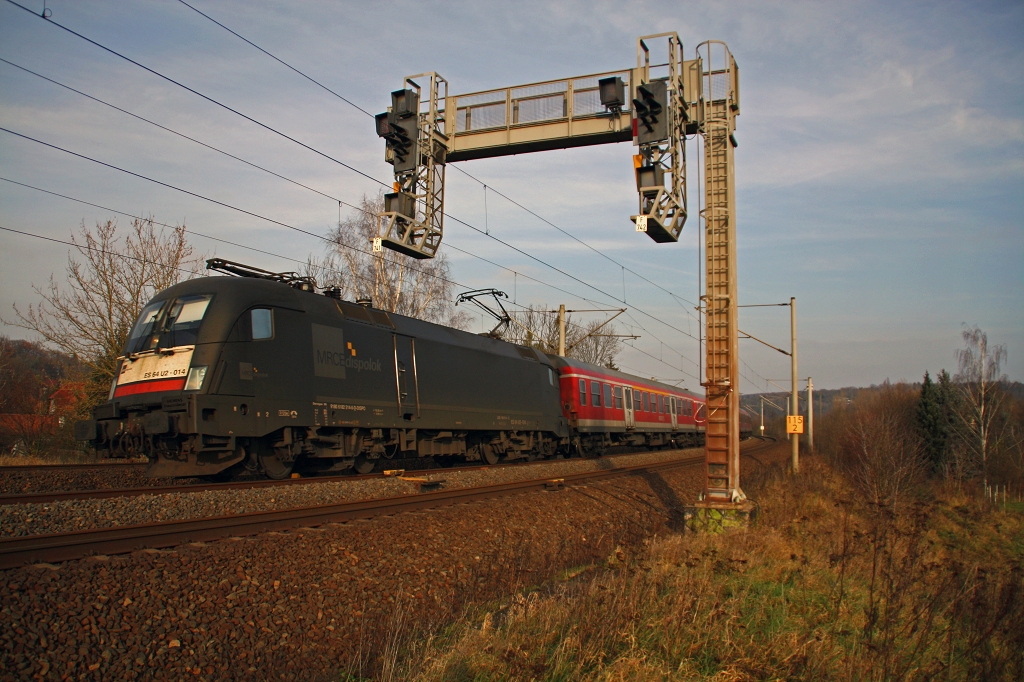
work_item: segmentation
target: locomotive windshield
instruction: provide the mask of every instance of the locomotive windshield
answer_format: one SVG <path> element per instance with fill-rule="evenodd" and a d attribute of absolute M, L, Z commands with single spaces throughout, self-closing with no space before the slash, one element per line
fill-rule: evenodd
<path fill-rule="evenodd" d="M 212 296 L 208 295 L 192 295 L 152 304 L 146 307 L 133 327 L 125 351 L 127 355 L 157 348 L 170 348 L 197 343 L 199 328 Z"/>

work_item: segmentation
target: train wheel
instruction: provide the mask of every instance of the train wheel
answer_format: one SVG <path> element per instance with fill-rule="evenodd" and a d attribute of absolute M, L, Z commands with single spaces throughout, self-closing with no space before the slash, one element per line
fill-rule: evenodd
<path fill-rule="evenodd" d="M 359 474 L 367 474 L 372 472 L 377 461 L 368 458 L 364 455 L 358 455 L 354 461 L 353 466 L 354 471 Z"/>
<path fill-rule="evenodd" d="M 481 444 L 481 460 L 484 465 L 494 465 L 498 463 L 500 457 L 496 450 L 491 446 L 487 444 Z"/>
<path fill-rule="evenodd" d="M 275 480 L 282 480 L 288 478 L 292 472 L 294 462 L 285 463 L 273 453 L 260 453 L 259 460 L 261 466 L 268 478 Z"/>

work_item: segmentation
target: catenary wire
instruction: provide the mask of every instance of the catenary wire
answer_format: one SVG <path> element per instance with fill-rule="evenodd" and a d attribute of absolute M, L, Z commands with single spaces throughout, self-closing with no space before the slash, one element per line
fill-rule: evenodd
<path fill-rule="evenodd" d="M 242 117 L 262 127 L 347 168 L 385 187 L 389 185 L 341 161 L 224 104 L 146 66 L 73 30 L 48 18 L 43 19 L 53 25 L 137 66 L 210 102 Z M 617 297 L 566 272 L 521 249 L 510 244 L 450 214 L 445 214 L 448 218 L 490 238 L 515 251 L 613 300 L 620 301 Z M 628 306 L 648 317 L 657 321 L 674 330 L 690 337 L 688 333 L 635 306 Z M 34 16 L 38 16 L 30 9 L 12 0 L 6 0 L 11 4 L 28 12 Z M 590 300 L 575 294 L 564 292 L 583 300 Z M 287 227 L 291 227 L 279 222 L 268 219 L 272 222 Z M 140 177 L 145 177 L 128 171 L 124 171 Z M 186 190 L 182 190 L 194 196 L 199 196 Z"/>
<path fill-rule="evenodd" d="M 84 249 L 118 257 L 147 265 L 153 265 L 153 261 L 133 257 L 128 255 L 96 248 L 86 245 L 73 242 L 45 236 L 33 233 L 0 226 L 0 230 L 31 237 L 38 239 L 70 246 L 74 248 Z M 182 268 L 173 268 L 176 270 L 190 275 L 193 273 Z"/>
<path fill-rule="evenodd" d="M 456 165 L 451 167 L 483 186 L 485 190 L 489 189 L 514 205 L 570 238 L 637 277 L 668 294 L 678 303 L 682 301 L 693 305 L 697 305 L 684 297 L 678 295 L 630 268 L 545 218 L 529 208 L 479 179 Z M 368 116 L 373 117 L 372 114 L 303 72 L 209 15 L 201 11 L 184 0 L 177 0 L 182 4 L 289 69 L 300 76 L 318 86 Z M 694 316 L 686 307 L 682 306 L 688 315 Z M 484 229 L 485 234 L 489 235 L 489 230 Z"/>
<path fill-rule="evenodd" d="M 144 65 L 69 28 L 46 17 L 45 21 L 71 34 L 76 36 L 105 51 L 123 59 L 162 79 L 186 90 L 265 129 L 289 140 L 305 148 L 389 189 L 391 185 L 380 180 L 313 147 L 227 105 L 153 69 Z M 608 296 L 614 300 L 619 300 L 614 296 L 555 266 L 478 228 L 450 214 L 444 214 L 450 219 L 492 239 L 513 250 L 603 295 Z M 38 16 L 28 8 L 12 0 L 5 1 L 28 12 L 34 16 Z"/>
<path fill-rule="evenodd" d="M 138 62 L 123 54 L 101 44 L 49 18 L 44 18 L 45 22 L 65 31 L 160 78 L 180 87 L 213 104 L 239 116 L 255 124 L 264 129 L 291 141 L 368 179 L 390 189 L 391 184 L 382 181 L 299 140 L 233 108 L 182 83 Z M 12 0 L 5 0 L 10 4 L 22 9 L 34 16 L 40 16 L 30 9 Z"/>
<path fill-rule="evenodd" d="M 307 80 L 340 99 L 361 112 L 371 117 L 374 116 L 364 109 L 343 96 L 284 61 L 261 47 L 190 4 L 183 0 L 179 0 L 179 2 L 222 28 L 268 56 Z"/>
<path fill-rule="evenodd" d="M 292 179 L 213 146 L 109 103 L 0 57 L 0 61 L 66 89 L 171 133 L 245 164 L 315 193 L 354 210 L 370 215 L 364 208 L 338 198 Z M 579 296 L 560 288 L 514 270 L 478 255 L 452 245 L 448 243 L 446 247 L 512 273 L 545 286 L 551 287 L 563 293 L 579 298 Z M 467 226 L 478 231 L 480 230 L 467 224 Z M 424 272 L 416 268 L 410 268 L 415 271 Z"/>
<path fill-rule="evenodd" d="M 227 203 L 176 186 L 67 149 L 11 130 L 0 126 L 0 130 L 16 136 L 71 155 L 133 176 L 189 195 L 218 205 L 324 241 L 330 241 L 320 235 Z M 542 281 L 524 274 L 526 278 L 576 298 L 596 304 L 602 303 Z M 688 333 L 658 318 L 634 305 L 627 305 L 632 309 L 649 317 L 682 334 L 690 336 Z M 481 257 L 483 261 L 510 271 L 510 269 Z M 366 253 L 366 251 L 342 243 L 342 246 Z M 614 296 L 598 290 L 602 294 L 616 300 Z M 464 253 L 469 253 L 463 250 L 451 247 Z"/>
<path fill-rule="evenodd" d="M 0 57 L 0 61 L 13 67 L 98 103 L 165 131 L 264 172 L 344 205 L 359 209 L 357 207 L 331 195 L 299 182 L 206 143 L 110 103 L 10 61 Z"/>

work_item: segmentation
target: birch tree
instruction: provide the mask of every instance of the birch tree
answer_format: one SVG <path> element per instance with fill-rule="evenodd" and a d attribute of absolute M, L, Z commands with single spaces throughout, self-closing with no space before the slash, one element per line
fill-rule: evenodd
<path fill-rule="evenodd" d="M 320 286 L 340 288 L 343 299 L 370 298 L 376 308 L 399 314 L 460 328 L 467 326 L 469 316 L 454 307 L 454 285 L 446 255 L 442 253 L 431 259 L 418 260 L 387 249 L 380 253 L 372 253 L 372 241 L 377 235 L 377 216 L 384 208 L 383 192 L 373 197 L 364 196 L 359 209 L 338 224 L 329 237 L 332 244 L 322 259 L 311 258 L 305 272 L 315 277 Z"/>
<path fill-rule="evenodd" d="M 989 346 L 986 333 L 977 327 L 969 328 L 965 327 L 962 333 L 964 348 L 957 351 L 958 371 L 954 376 L 954 384 L 957 390 L 957 399 L 951 404 L 961 455 L 980 469 L 987 482 L 988 465 L 993 449 L 998 447 L 1002 434 L 1000 410 L 1005 399 L 1004 385 L 1007 377 L 1000 373 L 1002 364 L 1006 361 L 1006 349 L 1004 345 Z"/>

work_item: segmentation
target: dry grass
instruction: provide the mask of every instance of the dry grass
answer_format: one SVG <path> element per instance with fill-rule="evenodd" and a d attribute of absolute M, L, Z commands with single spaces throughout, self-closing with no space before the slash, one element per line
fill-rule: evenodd
<path fill-rule="evenodd" d="M 417 643 L 397 664 L 401 678 L 423 680 L 760 680 L 1021 679 L 1024 675 L 1024 591 L 1020 569 L 1024 551 L 1021 513 L 986 510 L 962 498 L 937 496 L 928 489 L 898 505 L 878 506 L 857 502 L 856 488 L 827 466 L 812 460 L 798 480 L 777 472 L 747 489 L 763 507 L 754 527 L 722 536 L 691 535 L 657 538 L 633 557 L 616 550 L 605 565 L 597 566 L 464 619 L 438 637 Z"/>

